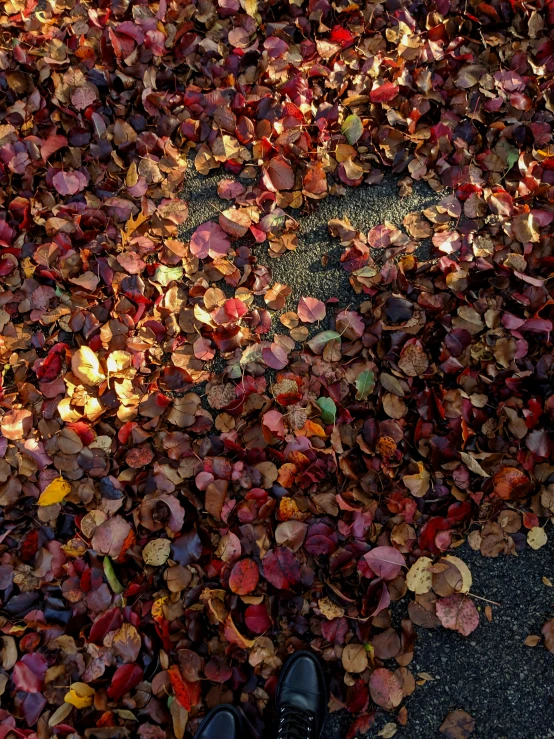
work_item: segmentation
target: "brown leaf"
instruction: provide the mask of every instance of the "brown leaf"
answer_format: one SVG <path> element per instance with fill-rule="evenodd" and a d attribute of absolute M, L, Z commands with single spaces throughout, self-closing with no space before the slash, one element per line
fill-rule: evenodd
<path fill-rule="evenodd" d="M 444 735 L 445 739 L 466 739 L 471 736 L 475 728 L 475 720 L 464 710 L 458 709 L 448 714 L 439 729 L 440 733 Z"/>
<path fill-rule="evenodd" d="M 342 655 L 342 663 L 344 668 L 347 672 L 360 673 L 364 671 L 368 666 L 368 660 L 367 653 L 363 644 L 349 644 L 344 647 Z"/>

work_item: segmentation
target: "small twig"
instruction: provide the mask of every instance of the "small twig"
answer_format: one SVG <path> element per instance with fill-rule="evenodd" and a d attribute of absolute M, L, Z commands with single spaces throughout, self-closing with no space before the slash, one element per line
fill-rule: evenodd
<path fill-rule="evenodd" d="M 501 606 L 501 604 L 497 602 L 488 599 L 474 594 L 469 592 L 466 594 L 472 597 L 486 602 L 497 606 Z"/>

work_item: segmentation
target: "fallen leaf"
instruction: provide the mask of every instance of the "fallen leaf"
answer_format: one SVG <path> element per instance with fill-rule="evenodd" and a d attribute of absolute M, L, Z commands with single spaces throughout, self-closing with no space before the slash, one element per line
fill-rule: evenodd
<path fill-rule="evenodd" d="M 312 323 L 323 320 L 326 314 L 325 304 L 321 301 L 315 298 L 309 297 L 304 297 L 299 300 L 297 312 L 300 320 L 306 323 Z"/>
<path fill-rule="evenodd" d="M 158 567 L 165 564 L 170 554 L 171 544 L 170 540 L 166 539 L 152 539 L 147 543 L 142 552 L 142 556 L 145 564 Z"/>
<path fill-rule="evenodd" d="M 62 502 L 67 495 L 71 492 L 71 484 L 62 477 L 58 477 L 48 484 L 38 499 L 38 506 L 47 506 Z"/>
<path fill-rule="evenodd" d="M 479 615 L 474 603 L 470 599 L 459 594 L 455 594 L 450 596 L 437 600 L 436 608 L 438 617 L 442 625 L 446 628 L 458 631 L 462 636 L 467 636 L 475 630 L 479 623 Z"/>
<path fill-rule="evenodd" d="M 539 549 L 547 543 L 548 539 L 545 529 L 539 526 L 535 526 L 528 531 L 527 536 L 527 542 L 531 548 L 535 550 Z"/>
<path fill-rule="evenodd" d="M 419 557 L 406 574 L 406 584 L 409 590 L 410 590 L 417 594 L 423 594 L 429 592 L 432 586 L 432 573 L 428 570 L 433 561 L 427 557 Z"/>
<path fill-rule="evenodd" d="M 238 595 L 246 595 L 252 592 L 257 586 L 259 578 L 259 569 L 257 564 L 251 559 L 242 559 L 234 565 L 229 578 L 229 586 L 232 592 Z"/>
<path fill-rule="evenodd" d="M 368 662 L 367 653 L 363 644 L 349 644 L 344 647 L 342 654 L 342 663 L 345 670 L 352 673 L 362 673 L 368 666 Z"/>
<path fill-rule="evenodd" d="M 476 722 L 465 710 L 458 709 L 449 713 L 439 728 L 440 733 L 444 735 L 445 739 L 468 739 L 475 729 Z"/>
<path fill-rule="evenodd" d="M 530 635 L 526 637 L 524 641 L 524 645 L 528 647 L 535 647 L 540 643 L 541 639 L 541 637 L 537 635 Z"/>
<path fill-rule="evenodd" d="M 70 685 L 70 690 L 66 694 L 64 698 L 65 702 L 70 704 L 79 709 L 89 708 L 92 705 L 96 692 L 94 688 L 83 682 L 75 682 Z"/>
<path fill-rule="evenodd" d="M 404 696 L 401 682 L 396 674 L 385 668 L 377 668 L 371 675 L 369 679 L 369 689 L 371 697 L 374 703 L 387 711 L 391 711 L 398 707 L 402 701 Z"/>

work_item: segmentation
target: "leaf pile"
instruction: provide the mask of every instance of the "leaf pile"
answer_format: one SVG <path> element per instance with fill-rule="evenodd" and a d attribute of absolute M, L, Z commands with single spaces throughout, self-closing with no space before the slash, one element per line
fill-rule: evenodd
<path fill-rule="evenodd" d="M 461 559 L 443 553 L 465 540 L 490 557 L 543 546 L 554 503 L 552 366 L 554 173 L 553 4 L 443 2 L 330 3 L 326 0 L 218 0 L 96 3 L 10 0 L 2 2 L 3 43 L 0 52 L 0 351 L 1 669 L 2 725 L 17 734 L 182 739 L 208 707 L 238 697 L 258 734 L 285 656 L 306 643 L 326 661 L 332 676 L 332 708 L 346 707 L 355 719 L 350 735 L 370 729 L 376 706 L 408 720 L 401 701 L 416 688 L 410 665 L 418 625 L 472 633 L 480 620 L 469 590 L 472 577 Z M 299 245 L 294 209 L 313 207 L 322 198 L 381 181 L 385 166 L 402 175 L 400 195 L 419 179 L 446 193 L 436 206 L 360 233 L 345 219 L 328 223 L 353 291 L 365 297 L 358 310 L 290 292 L 257 257 L 262 244 L 275 259 Z M 189 206 L 179 198 L 189 157 L 201 174 L 223 168 L 221 212 L 182 239 Z M 393 628 L 389 607 L 409 590 L 414 594 L 401 627 Z M 466 714 L 446 720 L 442 733 L 467 736 L 472 720 Z M 431 243 L 431 260 L 418 257 L 423 242 Z"/>

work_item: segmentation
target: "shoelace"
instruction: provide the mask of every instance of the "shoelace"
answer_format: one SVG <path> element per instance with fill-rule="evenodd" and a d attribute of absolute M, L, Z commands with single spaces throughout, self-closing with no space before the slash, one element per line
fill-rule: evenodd
<path fill-rule="evenodd" d="M 314 736 L 313 732 L 314 722 L 314 715 L 310 712 L 291 705 L 287 705 L 280 708 L 278 720 L 278 727 L 277 739 L 310 739 Z"/>

